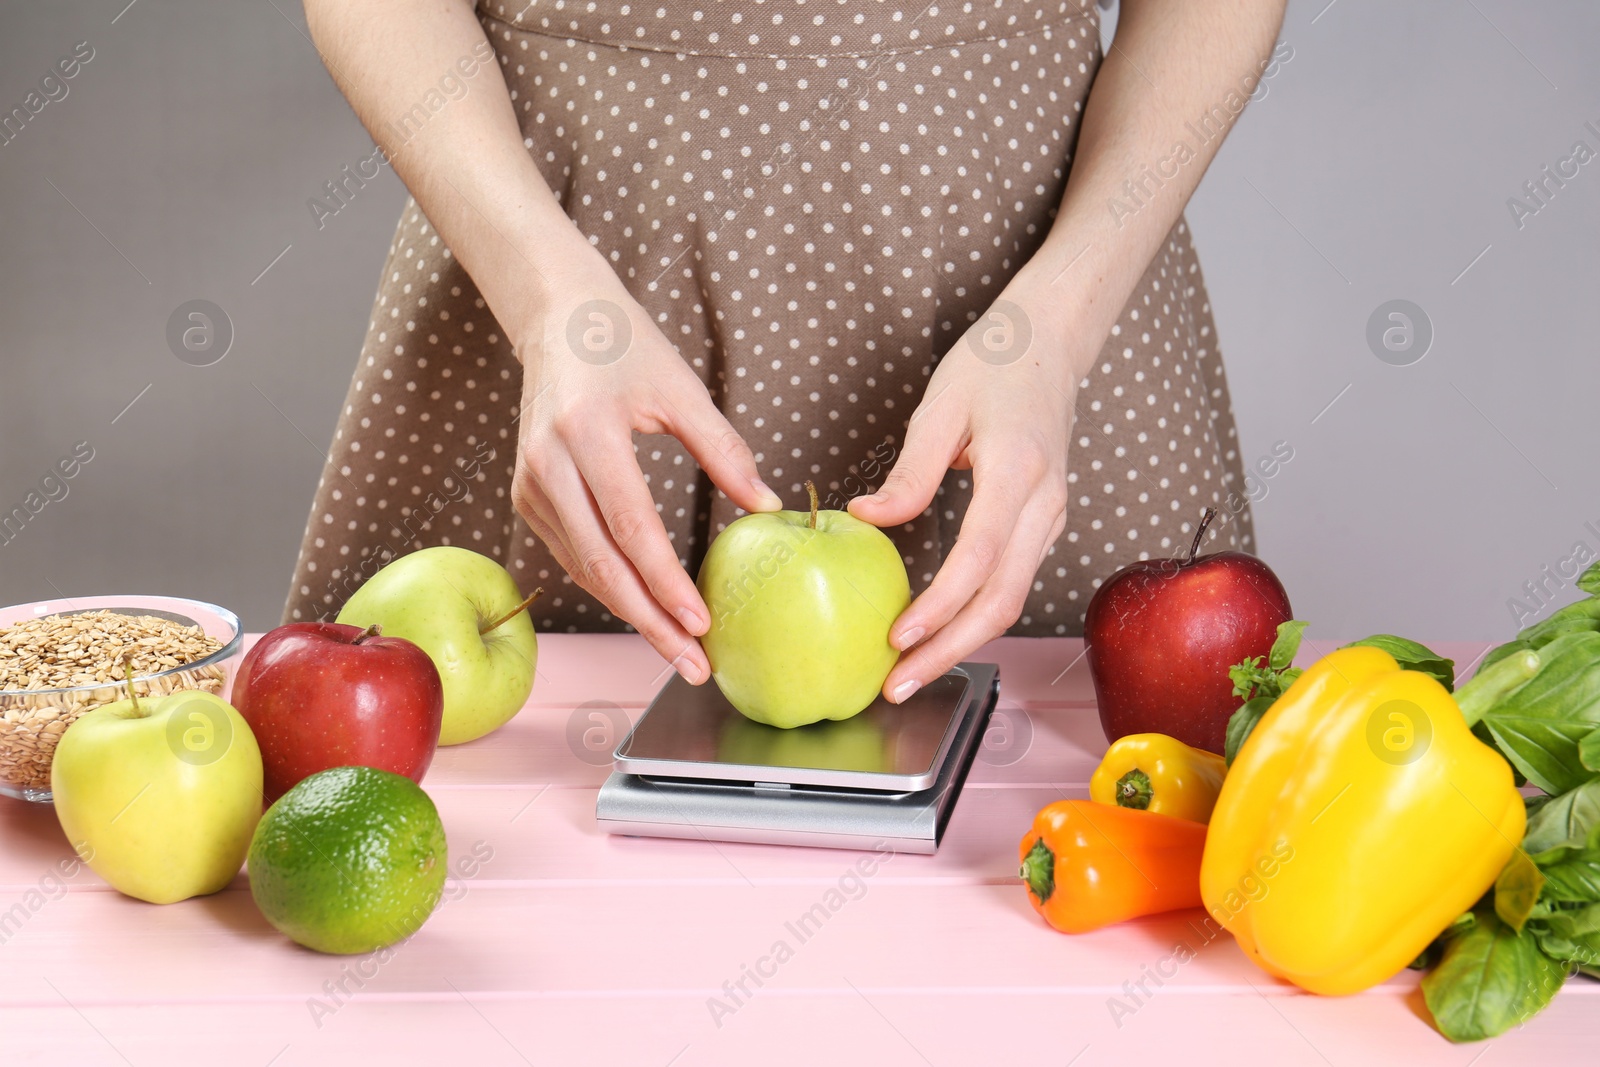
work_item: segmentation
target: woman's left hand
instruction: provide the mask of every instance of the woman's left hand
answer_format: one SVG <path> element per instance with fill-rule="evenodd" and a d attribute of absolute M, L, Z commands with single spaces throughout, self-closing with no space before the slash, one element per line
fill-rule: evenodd
<path fill-rule="evenodd" d="M 902 451 L 878 493 L 850 500 L 850 513 L 877 526 L 894 526 L 914 519 L 928 509 L 948 469 L 971 469 L 974 490 L 957 540 L 931 584 L 891 625 L 890 643 L 905 651 L 884 684 L 884 695 L 897 704 L 1017 622 L 1044 555 L 1065 527 L 1068 495 L 1067 458 L 1076 394 L 1085 364 L 1085 338 L 1072 336 L 1056 292 L 1051 301 L 1025 295 L 1016 283 L 964 335 L 935 368 L 921 404 L 910 419 Z"/>

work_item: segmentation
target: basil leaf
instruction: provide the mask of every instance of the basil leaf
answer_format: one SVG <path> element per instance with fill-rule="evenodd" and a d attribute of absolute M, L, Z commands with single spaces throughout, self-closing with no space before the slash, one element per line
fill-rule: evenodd
<path fill-rule="evenodd" d="M 1514 786 L 1520 789 L 1528 781 L 1516 763 L 1509 758 L 1501 748 L 1487 725 L 1480 720 L 1472 726 L 1471 730 L 1478 740 L 1501 756 L 1511 766 Z M 1525 797 L 1525 804 L 1530 803 L 1534 805 L 1527 810 L 1530 816 L 1537 805 L 1550 799 L 1549 794 L 1540 793 L 1533 797 Z"/>
<path fill-rule="evenodd" d="M 1577 579 L 1575 583 L 1579 589 L 1592 595 L 1600 594 L 1600 562 L 1596 562 L 1588 567 Z"/>
<path fill-rule="evenodd" d="M 1600 826 L 1600 779 L 1594 779 L 1556 797 L 1528 798 L 1529 816 L 1522 846 L 1527 853 L 1537 853 L 1566 844 L 1584 844 L 1593 828 Z"/>
<path fill-rule="evenodd" d="M 1277 628 L 1277 637 L 1269 652 L 1268 663 L 1272 669 L 1281 671 L 1291 666 L 1300 646 L 1303 633 L 1308 625 L 1306 621 L 1290 620 L 1280 624 Z"/>
<path fill-rule="evenodd" d="M 1391 655 L 1402 668 L 1428 674 L 1440 682 L 1447 690 L 1453 692 L 1455 679 L 1454 661 L 1438 655 L 1423 645 L 1405 638 L 1388 634 L 1375 634 L 1343 647 L 1371 647 L 1379 649 Z"/>
<path fill-rule="evenodd" d="M 1578 745 L 1582 738 L 1600 726 L 1600 632 L 1586 631 L 1561 635 L 1538 652 L 1543 662 L 1535 676 L 1499 700 L 1482 718 L 1502 753 L 1534 784 L 1550 794 L 1561 794 L 1595 776 L 1579 759 Z"/>
<path fill-rule="evenodd" d="M 1243 700 L 1248 699 L 1257 688 L 1273 680 L 1274 672 L 1260 666 L 1262 657 L 1250 657 L 1238 664 L 1231 666 L 1228 670 L 1229 679 L 1234 683 L 1233 695 Z"/>
<path fill-rule="evenodd" d="M 1545 879 L 1541 871 L 1531 860 L 1523 849 L 1517 848 L 1497 878 L 1494 888 L 1494 909 L 1498 918 L 1520 933 L 1538 901 Z"/>
<path fill-rule="evenodd" d="M 1523 629 L 1513 640 L 1497 646 L 1485 655 L 1479 668 L 1480 672 L 1506 656 L 1528 649 L 1539 650 L 1559 637 L 1569 633 L 1600 630 L 1600 597 L 1590 597 L 1559 609 L 1548 618 Z M 1586 570 L 1584 578 L 1599 567 L 1599 563 Z"/>
<path fill-rule="evenodd" d="M 1525 628 L 1517 634 L 1516 640 L 1536 650 L 1569 633 L 1600 630 L 1600 598 L 1591 596 L 1560 608 L 1549 617 Z"/>
<path fill-rule="evenodd" d="M 1583 767 L 1591 771 L 1600 772 L 1600 728 L 1582 737 L 1578 745 L 1578 757 Z"/>
<path fill-rule="evenodd" d="M 1529 925 L 1542 950 L 1552 958 L 1591 966 L 1600 965 L 1600 903 L 1556 910 L 1543 917 L 1530 920 Z"/>
<path fill-rule="evenodd" d="M 1544 955 L 1531 931 L 1518 932 L 1501 922 L 1489 908 L 1479 911 L 1477 922 L 1447 943 L 1441 963 L 1420 982 L 1425 1001 L 1441 1033 L 1453 1042 L 1470 1041 L 1494 1037 L 1538 1013 L 1551 1001 L 1567 977 L 1568 967 Z"/>
<path fill-rule="evenodd" d="M 1539 895 L 1543 901 L 1585 904 L 1600 902 L 1600 850 L 1590 847 L 1576 848 L 1568 846 L 1560 846 L 1532 855 L 1531 860 L 1539 869 L 1545 880 Z"/>
<path fill-rule="evenodd" d="M 1274 697 L 1257 697 L 1250 700 L 1233 713 L 1228 722 L 1225 735 L 1225 766 L 1231 766 L 1243 744 L 1253 730 L 1275 701 Z"/>

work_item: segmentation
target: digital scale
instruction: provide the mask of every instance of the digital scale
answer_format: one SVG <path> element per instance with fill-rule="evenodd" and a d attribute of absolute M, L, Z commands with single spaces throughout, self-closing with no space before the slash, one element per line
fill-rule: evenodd
<path fill-rule="evenodd" d="M 602 830 L 623 835 L 870 849 L 886 844 L 897 852 L 935 853 L 998 696 L 999 668 L 993 663 L 963 663 L 895 706 L 880 697 L 855 717 L 784 730 L 749 720 L 728 703 L 714 683 L 694 687 L 675 674 L 613 752 L 614 770 L 599 791 L 595 815 Z"/>

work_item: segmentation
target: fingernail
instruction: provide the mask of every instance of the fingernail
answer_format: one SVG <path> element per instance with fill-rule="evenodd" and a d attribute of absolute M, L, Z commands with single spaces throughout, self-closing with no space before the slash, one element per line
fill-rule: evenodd
<path fill-rule="evenodd" d="M 897 648 L 903 650 L 915 644 L 925 633 L 925 627 L 915 626 L 900 634 L 895 643 Z"/>
<path fill-rule="evenodd" d="M 782 499 L 765 483 L 759 479 L 754 479 L 751 484 L 754 489 L 765 498 L 765 502 L 774 510 L 782 508 Z"/>
<path fill-rule="evenodd" d="M 692 660 L 681 659 L 674 664 L 681 676 L 691 684 L 698 685 L 705 681 L 708 674 L 700 664 Z"/>
<path fill-rule="evenodd" d="M 682 626 L 691 634 L 696 635 L 704 631 L 704 621 L 697 613 L 685 606 L 680 606 L 675 613 L 676 617 Z"/>
<path fill-rule="evenodd" d="M 920 682 L 913 679 L 903 682 L 892 691 L 893 702 L 897 704 L 902 703 L 920 688 Z"/>
<path fill-rule="evenodd" d="M 881 492 L 877 492 L 859 499 L 869 503 L 880 503 L 888 498 Z"/>

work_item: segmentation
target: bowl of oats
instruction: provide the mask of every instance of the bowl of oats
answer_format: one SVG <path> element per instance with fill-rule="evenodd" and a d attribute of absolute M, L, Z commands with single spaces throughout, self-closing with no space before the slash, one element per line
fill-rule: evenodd
<path fill-rule="evenodd" d="M 50 767 L 57 742 L 70 724 L 89 711 L 128 697 L 125 661 L 131 662 L 134 692 L 141 698 L 157 698 L 181 690 L 206 690 L 227 700 L 244 641 L 238 617 L 220 606 L 186 599 L 151 596 L 103 596 L 61 599 L 0 609 L 0 795 L 36 802 L 50 802 Z"/>

